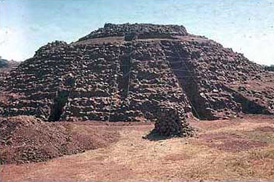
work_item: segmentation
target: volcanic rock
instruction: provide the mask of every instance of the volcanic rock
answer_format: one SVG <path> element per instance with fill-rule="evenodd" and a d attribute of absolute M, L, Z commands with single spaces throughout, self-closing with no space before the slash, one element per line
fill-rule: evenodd
<path fill-rule="evenodd" d="M 157 134 L 160 136 L 164 136 L 168 137 L 173 136 L 190 136 L 193 134 L 193 130 L 189 125 L 185 118 L 185 117 L 184 113 L 177 110 L 176 108 L 168 107 L 164 105 L 163 106 L 159 106 L 157 117 L 158 117 L 155 123 L 155 129 L 151 132 Z"/>
<path fill-rule="evenodd" d="M 213 119 L 235 117 L 242 113 L 263 114 L 274 114 L 273 91 L 273 74 L 265 71 L 263 67 L 250 61 L 242 55 L 224 47 L 212 40 L 199 36 L 188 34 L 184 26 L 170 25 L 136 24 L 106 24 L 105 26 L 70 44 L 60 41 L 50 43 L 40 48 L 33 57 L 21 63 L 16 69 L 11 71 L 9 75 L 5 80 L 6 86 L 2 93 L 7 93 L 5 106 L 0 104 L 0 115 L 6 116 L 27 115 L 34 115 L 46 121 L 65 121 L 84 120 L 115 121 L 156 121 L 158 117 L 157 108 L 159 103 L 173 106 L 178 112 L 182 112 L 189 116 L 193 115 L 199 119 Z M 264 89 L 256 92 L 252 87 L 248 87 L 248 83 L 254 82 L 263 83 L 265 78 L 269 80 L 270 86 L 261 85 Z M 248 89 L 236 88 L 241 86 Z"/>
<path fill-rule="evenodd" d="M 6 80 L 6 78 L 9 74 L 10 70 L 14 69 L 15 68 L 19 65 L 19 62 L 18 62 L 11 60 L 11 61 L 4 59 L 1 58 L 1 55 L 0 58 L 0 92 L 2 92 L 2 94 L 0 94 L 0 111 L 1 109 L 1 99 L 2 101 L 1 97 L 3 97 L 3 91 L 5 87 L 6 89 L 6 84 L 7 84 L 5 80 Z M 1 114 L 1 110 L 0 112 Z"/>

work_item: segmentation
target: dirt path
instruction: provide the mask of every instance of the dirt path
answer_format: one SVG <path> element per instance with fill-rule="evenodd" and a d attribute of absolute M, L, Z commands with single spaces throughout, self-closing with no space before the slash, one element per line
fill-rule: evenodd
<path fill-rule="evenodd" d="M 258 179 L 269 180 L 274 179 L 274 123 L 272 119 L 261 121 L 262 122 L 246 121 L 216 121 L 209 123 L 194 123 L 195 127 L 199 128 L 199 136 L 192 138 L 175 138 L 164 140 L 150 141 L 141 137 L 145 135 L 153 128 L 153 125 L 125 126 L 120 130 L 121 137 L 118 142 L 110 145 L 109 147 L 88 151 L 84 153 L 54 159 L 47 162 L 18 165 L 9 165 L 1 166 L 1 176 L 3 181 L 42 180 L 74 180 L 85 181 L 89 180 L 112 181 L 168 180 L 197 180 L 201 179 L 214 180 L 224 180 L 233 179 L 250 180 Z M 229 144 L 232 139 L 234 145 Z"/>

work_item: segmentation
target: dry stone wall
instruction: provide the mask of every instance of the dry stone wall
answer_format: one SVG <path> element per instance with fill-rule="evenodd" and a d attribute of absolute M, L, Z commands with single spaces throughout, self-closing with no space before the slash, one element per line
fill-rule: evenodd
<path fill-rule="evenodd" d="M 189 125 L 189 124 L 186 120 L 184 113 L 180 113 L 178 109 L 174 108 L 171 106 L 163 105 L 159 105 L 158 109 L 157 110 L 157 119 L 155 123 L 155 127 L 152 133 L 154 133 L 158 135 L 167 137 L 174 136 L 182 136 L 184 137 L 193 135 L 193 130 Z"/>
<path fill-rule="evenodd" d="M 159 42 L 147 41 L 143 41 L 141 42 L 134 42 L 132 45 L 132 51 L 130 56 L 128 72 L 124 76 L 128 81 L 128 86 L 123 88 L 127 89 L 126 90 L 125 100 L 124 100 L 121 108 L 125 109 L 116 113 L 119 114 L 124 115 L 125 112 L 129 114 L 133 121 L 137 118 L 145 117 L 147 119 L 151 120 L 155 120 L 157 106 L 159 103 L 172 105 L 176 105 L 181 112 L 185 112 L 189 108 L 189 104 L 186 96 L 182 89 L 178 83 L 175 76 L 169 66 L 169 62 L 165 58 L 164 52 L 161 48 Z"/>
<path fill-rule="evenodd" d="M 15 98 L 11 97 L 9 107 L 5 108 L 4 115 L 35 115 L 42 118 L 46 120 L 50 114 L 51 107 L 56 96 L 59 90 L 65 89 L 63 78 L 69 73 L 73 74 L 78 69 L 75 69 L 75 60 L 79 59 L 79 55 L 77 50 L 63 42 L 54 42 L 39 49 L 36 53 L 34 57 L 24 62 L 18 66 L 18 68 L 12 71 L 7 79 L 7 83 L 8 82 L 6 91 L 13 94 L 18 95 Z"/>
<path fill-rule="evenodd" d="M 147 24 L 124 24 L 120 25 L 106 24 L 104 28 L 95 31 L 75 43 L 69 44 L 59 41 L 54 42 L 42 47 L 36 52 L 34 57 L 25 61 L 16 69 L 11 72 L 4 81 L 7 85 L 3 90 L 7 96 L 7 101 L 6 105 L 0 104 L 0 115 L 34 115 L 48 121 L 65 121 L 88 120 L 113 121 L 157 121 L 159 105 L 165 105 L 177 110 L 179 114 L 185 113 L 187 117 L 193 115 L 200 119 L 210 119 L 225 118 L 239 115 L 241 113 L 254 113 L 273 114 L 273 103 L 267 100 L 264 102 L 254 101 L 242 94 L 237 90 L 231 88 L 231 83 L 241 84 L 251 79 L 259 81 L 264 71 L 262 67 L 249 61 L 241 54 L 236 53 L 229 49 L 223 48 L 220 44 L 205 38 L 188 34 L 183 26 L 163 26 Z M 125 39 L 130 32 L 136 34 L 135 38 L 128 40 L 113 42 L 108 42 L 107 36 L 121 37 Z M 270 98 L 268 90 L 256 94 L 258 98 Z M 89 44 L 88 40 L 96 38 L 96 43 Z M 163 34 L 170 35 L 162 37 Z M 99 43 L 102 36 L 103 41 Z"/>
<path fill-rule="evenodd" d="M 268 105 L 261 105 L 255 102 L 250 102 L 248 98 L 239 98 L 239 95 L 234 91 L 229 89 L 228 84 L 235 82 L 245 83 L 244 82 L 249 79 L 254 79 L 261 80 L 259 75 L 263 73 L 262 67 L 249 61 L 241 54 L 235 53 L 230 49 L 223 48 L 221 45 L 213 41 L 198 42 L 194 41 L 188 42 L 161 41 L 166 51 L 167 58 L 170 62 L 172 68 L 180 83 L 187 95 L 193 107 L 193 114 L 200 119 L 211 119 L 224 118 L 234 116 L 236 116 L 243 111 L 247 113 L 256 113 L 251 109 L 245 108 L 246 102 L 249 102 L 257 112 L 266 114 L 272 112 L 267 109 Z"/>

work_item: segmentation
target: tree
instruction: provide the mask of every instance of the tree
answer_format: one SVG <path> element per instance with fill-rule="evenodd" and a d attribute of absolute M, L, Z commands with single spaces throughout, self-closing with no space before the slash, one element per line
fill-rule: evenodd
<path fill-rule="evenodd" d="M 270 71 L 274 71 L 274 65 L 269 65 L 271 66 L 265 66 L 265 70 Z"/>

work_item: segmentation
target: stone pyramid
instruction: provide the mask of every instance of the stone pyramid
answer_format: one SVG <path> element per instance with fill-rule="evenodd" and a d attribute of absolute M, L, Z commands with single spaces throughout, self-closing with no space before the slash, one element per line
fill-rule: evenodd
<path fill-rule="evenodd" d="M 199 119 L 217 119 L 237 116 L 242 113 L 261 114 L 274 114 L 274 101 L 273 86 L 259 91 L 252 91 L 248 85 L 250 81 L 263 83 L 266 78 L 273 82 L 273 74 L 264 71 L 263 67 L 250 61 L 241 54 L 236 53 L 205 37 L 189 34 L 184 26 L 172 25 L 137 24 L 105 24 L 105 26 L 70 44 L 60 41 L 50 43 L 40 48 L 33 57 L 21 63 L 16 69 L 12 70 L 4 81 L 5 86 L 2 92 L 8 102 L 0 103 L 0 115 L 34 115 L 46 121 L 70 121 L 87 120 L 110 121 L 153 121 L 157 118 L 156 114 L 158 105 L 167 105 L 173 108 L 189 117 L 193 116 Z"/>

